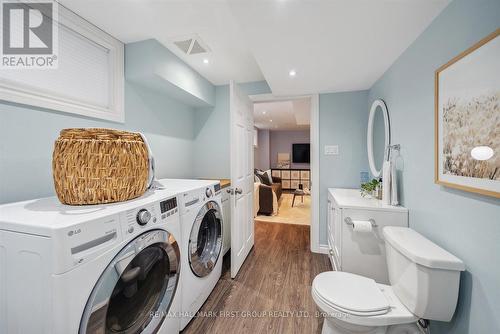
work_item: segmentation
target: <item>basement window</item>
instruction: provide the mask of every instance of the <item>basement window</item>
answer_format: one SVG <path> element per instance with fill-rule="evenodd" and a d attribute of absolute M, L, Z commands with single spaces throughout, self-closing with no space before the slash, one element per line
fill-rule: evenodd
<path fill-rule="evenodd" d="M 117 122 L 124 122 L 124 44 L 59 4 L 58 9 L 58 15 L 54 16 L 57 21 L 58 49 L 57 53 L 58 67 L 54 69 L 0 69 L 0 100 L 23 104 Z"/>

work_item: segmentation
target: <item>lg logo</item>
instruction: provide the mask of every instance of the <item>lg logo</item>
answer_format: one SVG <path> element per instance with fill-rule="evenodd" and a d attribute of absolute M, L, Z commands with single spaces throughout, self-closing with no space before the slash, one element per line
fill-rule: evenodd
<path fill-rule="evenodd" d="M 43 67 L 53 67 L 53 61 L 58 57 L 55 57 L 57 34 L 57 24 L 54 19 L 57 12 L 57 3 L 49 0 L 42 1 L 28 2 L 11 1 L 2 0 L 2 26 L 3 30 L 2 35 L 2 67 L 18 68 Z"/>
<path fill-rule="evenodd" d="M 82 232 L 80 228 L 77 229 L 68 231 L 67 235 L 70 237 L 74 235 L 79 234 Z"/>

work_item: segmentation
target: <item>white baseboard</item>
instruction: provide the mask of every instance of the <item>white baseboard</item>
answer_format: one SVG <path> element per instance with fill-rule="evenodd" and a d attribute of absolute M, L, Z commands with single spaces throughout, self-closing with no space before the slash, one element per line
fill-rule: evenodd
<path fill-rule="evenodd" d="M 329 249 L 328 245 L 322 245 L 320 244 L 318 248 L 318 246 L 310 248 L 313 253 L 328 254 L 329 253 Z"/>

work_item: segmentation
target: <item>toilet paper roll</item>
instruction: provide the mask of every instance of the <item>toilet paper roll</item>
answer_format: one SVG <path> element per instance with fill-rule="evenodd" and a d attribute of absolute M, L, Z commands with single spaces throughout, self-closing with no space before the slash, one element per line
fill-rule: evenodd
<path fill-rule="evenodd" d="M 353 230 L 354 232 L 363 233 L 367 233 L 372 232 L 372 225 L 370 221 L 354 220 L 353 221 Z"/>

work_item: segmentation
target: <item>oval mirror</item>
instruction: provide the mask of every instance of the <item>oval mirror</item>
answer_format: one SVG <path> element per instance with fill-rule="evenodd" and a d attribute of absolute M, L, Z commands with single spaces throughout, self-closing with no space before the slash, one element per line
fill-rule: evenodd
<path fill-rule="evenodd" d="M 368 159 L 371 172 L 375 178 L 381 176 L 382 166 L 386 156 L 386 149 L 390 144 L 390 128 L 389 117 L 386 105 L 384 101 L 380 99 L 376 99 L 373 103 L 370 110 L 368 124 L 367 139 Z"/>

